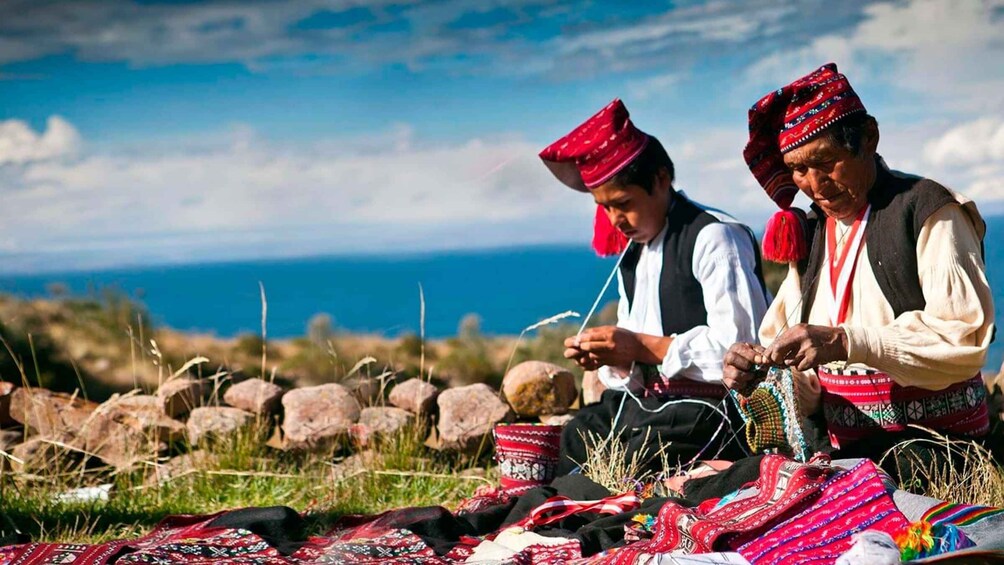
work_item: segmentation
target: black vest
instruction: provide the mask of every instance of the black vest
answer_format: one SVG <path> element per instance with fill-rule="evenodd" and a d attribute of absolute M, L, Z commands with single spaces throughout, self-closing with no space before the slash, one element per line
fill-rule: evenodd
<path fill-rule="evenodd" d="M 949 190 L 934 181 L 889 170 L 878 156 L 876 183 L 867 196 L 872 207 L 864 235 L 868 258 L 880 289 L 890 304 L 896 317 L 905 312 L 924 309 L 926 305 L 919 279 L 916 251 L 917 240 L 922 227 L 931 215 L 944 206 L 956 201 Z M 802 322 L 807 322 L 812 301 L 818 287 L 819 275 L 824 262 L 826 240 L 824 214 L 814 205 L 815 218 L 810 219 L 809 229 L 811 244 L 809 256 L 799 267 L 802 277 Z"/>
<path fill-rule="evenodd" d="M 660 307 L 664 336 L 682 333 L 698 326 L 707 324 L 707 312 L 704 305 L 703 289 L 693 272 L 693 258 L 696 239 L 700 231 L 709 224 L 720 223 L 717 218 L 701 209 L 677 192 L 667 215 L 668 225 L 663 244 L 663 265 L 661 270 L 659 287 Z M 640 258 L 642 245 L 632 241 L 621 263 L 620 270 L 629 307 L 633 305 L 637 264 Z M 755 273 L 763 291 L 764 288 L 759 251 L 754 236 L 750 234 L 756 256 Z"/>

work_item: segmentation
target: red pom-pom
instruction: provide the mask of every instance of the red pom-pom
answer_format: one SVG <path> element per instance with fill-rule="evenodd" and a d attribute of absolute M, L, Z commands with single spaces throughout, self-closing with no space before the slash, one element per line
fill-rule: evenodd
<path fill-rule="evenodd" d="M 788 263 L 802 260 L 806 258 L 808 253 L 805 229 L 805 213 L 795 207 L 775 213 L 768 221 L 762 243 L 762 250 L 763 258 L 776 263 Z"/>
<path fill-rule="evenodd" d="M 601 256 L 610 256 L 619 254 L 625 249 L 628 244 L 628 239 L 617 229 L 612 225 L 603 207 L 598 205 L 594 222 L 594 230 L 592 246 L 596 253 Z"/>

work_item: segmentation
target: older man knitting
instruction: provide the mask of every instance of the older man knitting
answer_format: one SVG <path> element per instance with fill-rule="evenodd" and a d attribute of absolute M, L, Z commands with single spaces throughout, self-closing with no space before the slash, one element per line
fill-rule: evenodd
<path fill-rule="evenodd" d="M 985 273 L 982 244 L 986 226 L 974 203 L 932 180 L 891 170 L 877 153 L 880 128 L 835 64 L 829 64 L 762 98 L 749 112 L 750 139 L 743 154 L 754 176 L 782 210 L 770 221 L 764 240 L 764 257 L 790 264 L 789 271 L 760 328 L 761 346 L 738 342 L 726 353 L 724 380 L 734 390 L 748 391 L 757 381 L 756 364 L 782 365 L 793 369 L 801 390 L 818 390 L 831 444 L 845 455 L 876 456 L 909 433 L 912 423 L 953 436 L 980 437 L 988 432 L 988 411 L 980 371 L 993 335 L 994 306 Z M 789 207 L 799 190 L 812 200 L 812 212 L 807 218 Z"/>

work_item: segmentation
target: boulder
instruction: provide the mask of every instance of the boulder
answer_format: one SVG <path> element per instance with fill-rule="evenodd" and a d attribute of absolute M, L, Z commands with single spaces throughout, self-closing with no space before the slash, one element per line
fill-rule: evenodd
<path fill-rule="evenodd" d="M 341 383 L 345 386 L 353 393 L 361 405 L 370 405 L 378 401 L 382 392 L 380 383 L 377 379 L 361 376 L 359 376 L 348 381 Z"/>
<path fill-rule="evenodd" d="M 258 415 L 266 415 L 274 413 L 278 410 L 284 391 L 282 387 L 258 378 L 243 381 L 230 387 L 224 395 L 224 401 L 231 406 Z"/>
<path fill-rule="evenodd" d="M 99 407 L 98 412 L 107 414 L 121 422 L 127 424 L 160 441 L 168 443 L 178 441 L 184 437 L 186 429 L 184 424 L 167 416 L 160 398 L 153 395 L 128 395 L 110 399 Z"/>
<path fill-rule="evenodd" d="M 72 395 L 52 392 L 45 389 L 21 387 L 14 390 L 10 398 L 10 414 L 13 419 L 27 427 L 39 435 L 65 440 L 74 436 L 91 416 L 98 405 L 94 403 Z"/>
<path fill-rule="evenodd" d="M 234 407 L 212 407 L 199 407 L 192 410 L 187 421 L 188 438 L 191 445 L 195 445 L 204 440 L 225 440 L 232 439 L 240 432 L 254 423 L 254 414 Z"/>
<path fill-rule="evenodd" d="M 449 389 L 441 393 L 438 398 L 439 415 L 438 430 L 439 445 L 444 449 L 455 449 L 466 450 L 477 448 L 486 434 L 490 433 L 495 423 L 512 421 L 513 413 L 509 406 L 499 398 L 498 394 L 486 384 L 479 383 L 471 385 Z"/>
<path fill-rule="evenodd" d="M 151 395 L 126 395 L 113 397 L 99 406 L 78 430 L 73 444 L 118 470 L 127 470 L 142 461 L 155 461 L 161 453 L 165 451 L 169 443 L 183 439 L 185 431 L 185 425 L 168 417 L 163 411 L 163 405 L 159 397 Z"/>
<path fill-rule="evenodd" d="M 201 405 L 206 385 L 203 381 L 186 376 L 169 380 L 161 385 L 157 392 L 157 396 L 161 401 L 164 413 L 173 418 L 185 415 L 194 408 Z"/>
<path fill-rule="evenodd" d="M 42 471 L 49 473 L 64 472 L 78 467 L 82 458 L 80 453 L 67 448 L 58 443 L 52 443 L 49 438 L 35 437 L 13 447 L 10 452 L 11 456 L 10 463 L 12 470 L 16 472 L 27 473 Z"/>
<path fill-rule="evenodd" d="M 430 414 L 435 407 L 439 391 L 434 385 L 417 378 L 412 378 L 397 385 L 390 390 L 389 399 L 390 403 L 399 408 L 418 414 Z"/>
<path fill-rule="evenodd" d="M 518 416 L 533 417 L 549 414 L 564 414 L 577 398 L 577 392 L 574 375 L 569 371 L 557 365 L 539 361 L 526 361 L 515 366 L 505 375 L 502 385 L 503 394 Z"/>
<path fill-rule="evenodd" d="M 597 371 L 586 371 L 583 376 L 582 389 L 582 406 L 586 406 L 598 402 L 602 394 L 607 388 L 599 379 Z"/>
<path fill-rule="evenodd" d="M 287 447 L 299 449 L 306 448 L 323 448 L 333 440 L 346 434 L 350 426 L 359 419 L 361 410 L 359 403 L 351 391 L 342 385 L 333 383 L 291 390 L 283 396 L 282 401 L 285 415 L 282 427 Z"/>
<path fill-rule="evenodd" d="M 16 387 L 14 383 L 4 381 L 0 381 L 0 427 L 9 427 L 17 422 L 11 417 L 10 410 L 10 406 L 11 396 Z"/>
<path fill-rule="evenodd" d="M 361 412 L 359 422 L 350 427 L 350 432 L 355 443 L 362 447 L 367 447 L 376 436 L 389 437 L 393 436 L 414 422 L 415 416 L 409 412 L 400 408 L 392 407 L 366 407 Z"/>

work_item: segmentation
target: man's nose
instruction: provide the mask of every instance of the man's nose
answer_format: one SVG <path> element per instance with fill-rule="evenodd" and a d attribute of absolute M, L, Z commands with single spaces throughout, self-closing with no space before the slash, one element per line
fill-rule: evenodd
<path fill-rule="evenodd" d="M 806 174 L 806 178 L 808 181 L 813 192 L 818 194 L 821 188 L 822 188 L 828 184 L 829 179 L 826 173 L 817 169 L 809 169 Z"/>
<path fill-rule="evenodd" d="M 611 224 L 616 227 L 619 226 L 623 218 L 623 213 L 620 211 L 610 207 L 607 211 L 608 218 Z"/>

